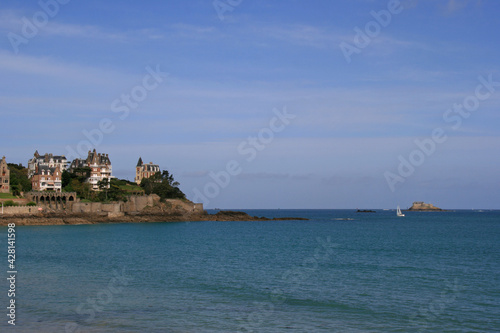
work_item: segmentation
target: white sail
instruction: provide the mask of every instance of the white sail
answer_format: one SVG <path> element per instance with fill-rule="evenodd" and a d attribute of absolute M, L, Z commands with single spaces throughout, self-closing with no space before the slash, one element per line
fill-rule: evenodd
<path fill-rule="evenodd" d="M 400 207 L 399 206 L 398 204 L 397 209 L 397 216 L 401 217 L 405 216 L 401 211 Z"/>

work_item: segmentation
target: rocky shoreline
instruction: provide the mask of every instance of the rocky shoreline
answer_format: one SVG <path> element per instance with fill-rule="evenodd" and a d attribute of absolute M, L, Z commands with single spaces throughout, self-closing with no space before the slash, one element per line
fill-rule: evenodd
<path fill-rule="evenodd" d="M 14 223 L 18 226 L 51 225 L 74 225 L 91 224 L 114 223 L 139 223 L 162 222 L 190 222 L 213 221 L 270 221 L 301 220 L 306 221 L 306 218 L 294 217 L 272 218 L 252 216 L 244 212 L 232 211 L 221 211 L 215 214 L 210 214 L 206 213 L 200 214 L 186 214 L 182 212 L 143 212 L 135 214 L 126 214 L 119 216 L 111 216 L 100 214 L 87 214 L 81 213 L 77 214 L 63 213 L 51 213 L 35 215 L 22 215 L 0 216 L 0 226 L 5 226 L 9 223 Z"/>

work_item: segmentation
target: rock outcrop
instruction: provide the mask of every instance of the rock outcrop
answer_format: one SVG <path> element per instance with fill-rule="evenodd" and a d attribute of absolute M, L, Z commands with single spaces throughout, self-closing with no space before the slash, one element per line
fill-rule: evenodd
<path fill-rule="evenodd" d="M 442 209 L 437 207 L 432 204 L 430 204 L 422 202 L 413 202 L 413 205 L 407 210 L 412 211 L 445 211 Z"/>

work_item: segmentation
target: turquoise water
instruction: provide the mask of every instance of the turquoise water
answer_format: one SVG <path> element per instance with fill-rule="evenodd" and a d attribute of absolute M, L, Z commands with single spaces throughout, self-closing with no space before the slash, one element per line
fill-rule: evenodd
<path fill-rule="evenodd" d="M 374 213 L 357 213 L 352 210 L 250 210 L 249 214 L 268 217 L 283 216 L 309 217 L 310 221 L 160 223 L 29 227 L 17 227 L 17 262 L 16 327 L 8 326 L 5 309 L 0 328 L 1 332 L 500 332 L 500 212 L 479 212 L 465 211 L 434 213 L 410 212 L 403 218 L 397 218 L 394 211 L 378 211 Z M 4 275 L 7 270 L 6 228 L 1 228 L 0 246 L 5 254 Z M 0 299 L 3 309 L 8 305 L 7 293 L 8 285 L 5 281 Z"/>

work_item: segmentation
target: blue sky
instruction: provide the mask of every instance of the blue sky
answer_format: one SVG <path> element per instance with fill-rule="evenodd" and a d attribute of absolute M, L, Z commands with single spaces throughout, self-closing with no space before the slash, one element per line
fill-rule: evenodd
<path fill-rule="evenodd" d="M 380 208 L 409 207 L 413 201 L 426 201 L 445 208 L 500 208 L 500 116 L 500 83 L 499 2 L 491 0 L 335 1 L 300 1 L 220 0 L 216 9 L 213 1 L 40 1 L 3 1 L 0 5 L 0 68 L 1 152 L 9 162 L 27 164 L 35 150 L 70 156 L 91 148 L 110 155 L 114 176 L 132 180 L 138 156 L 172 172 L 189 198 L 204 202 L 207 208 Z M 347 57 L 341 44 L 358 50 Z M 452 108 L 468 103 L 468 110 Z M 129 105 L 121 98 L 128 95 L 132 100 Z"/>

